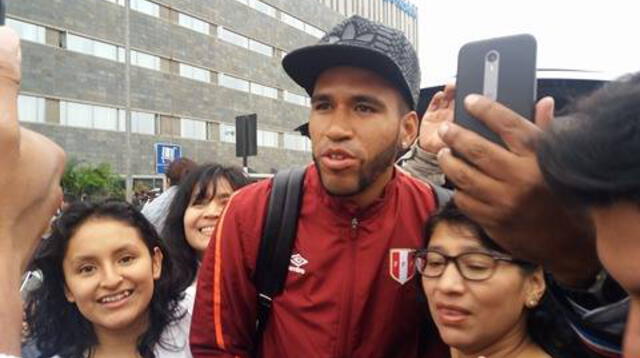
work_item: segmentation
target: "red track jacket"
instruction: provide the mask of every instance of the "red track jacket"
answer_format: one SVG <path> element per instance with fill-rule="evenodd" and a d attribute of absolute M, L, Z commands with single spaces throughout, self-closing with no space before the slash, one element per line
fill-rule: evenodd
<path fill-rule="evenodd" d="M 411 279 L 414 271 L 403 251 L 391 249 L 417 248 L 424 245 L 421 232 L 423 224 L 435 208 L 434 195 L 428 186 L 397 170 L 381 198 L 365 210 L 350 207 L 342 200 L 328 195 L 322 187 L 315 165 L 307 168 L 304 186 L 304 193 L 295 242 L 284 292 L 274 299 L 270 316 L 263 338 L 260 355 L 267 358 L 356 357 L 445 357 L 449 352 L 435 334 L 425 337 L 423 324 L 427 314 L 426 303 L 418 303 L 416 279 Z M 272 181 L 263 181 L 242 189 L 233 196 L 218 224 L 201 265 L 190 336 L 191 348 L 194 357 L 248 357 L 256 324 L 257 294 L 252 281 Z"/>

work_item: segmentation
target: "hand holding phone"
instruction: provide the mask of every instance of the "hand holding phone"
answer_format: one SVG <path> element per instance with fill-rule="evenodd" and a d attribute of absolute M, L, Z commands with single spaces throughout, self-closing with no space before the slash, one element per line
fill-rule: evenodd
<path fill-rule="evenodd" d="M 468 43 L 459 50 L 454 116 L 454 122 L 498 144 L 505 146 L 502 139 L 482 122 L 472 117 L 464 107 L 464 98 L 470 94 L 478 94 L 483 95 L 502 104 L 525 118 L 532 120 L 534 106 L 536 94 L 536 41 L 533 36 L 525 34 L 497 38 Z"/>

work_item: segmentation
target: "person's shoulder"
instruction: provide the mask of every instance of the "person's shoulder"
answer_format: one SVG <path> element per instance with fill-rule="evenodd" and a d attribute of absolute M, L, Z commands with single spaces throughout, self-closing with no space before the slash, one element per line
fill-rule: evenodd
<path fill-rule="evenodd" d="M 398 182 L 400 188 L 408 190 L 416 191 L 425 195 L 433 195 L 433 184 L 424 181 L 419 179 L 404 171 L 402 168 L 396 167 L 396 174 Z"/>

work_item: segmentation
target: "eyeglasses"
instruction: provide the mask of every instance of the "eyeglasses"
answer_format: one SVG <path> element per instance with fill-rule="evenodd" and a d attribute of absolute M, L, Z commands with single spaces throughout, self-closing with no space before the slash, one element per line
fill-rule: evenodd
<path fill-rule="evenodd" d="M 471 281 L 483 281 L 489 279 L 494 273 L 499 261 L 505 261 L 515 263 L 522 262 L 509 256 L 496 253 L 473 252 L 469 252 L 454 256 L 449 256 L 437 251 L 427 250 L 419 250 L 414 253 L 415 257 L 415 265 L 417 270 L 423 277 L 432 278 L 436 278 L 442 276 L 450 261 L 454 263 L 458 271 L 464 279 Z"/>

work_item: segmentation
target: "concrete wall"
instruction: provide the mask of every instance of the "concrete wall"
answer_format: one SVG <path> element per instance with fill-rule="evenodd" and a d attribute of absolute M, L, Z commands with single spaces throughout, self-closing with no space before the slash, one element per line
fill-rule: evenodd
<path fill-rule="evenodd" d="M 211 35 L 200 34 L 177 25 L 175 10 L 194 16 L 285 51 L 316 42 L 315 38 L 280 21 L 233 0 L 157 0 L 164 6 L 162 19 L 131 11 L 131 47 L 168 59 L 161 72 L 131 66 L 131 108 L 177 118 L 184 117 L 215 121 L 211 128 L 218 129 L 216 123 L 233 124 L 235 115 L 258 113 L 258 126 L 262 129 L 286 132 L 305 122 L 308 115 L 308 108 L 288 103 L 282 100 L 282 89 L 303 95 L 305 91 L 293 83 L 281 69 L 279 51 L 270 57 L 221 41 L 213 29 Z M 28 124 L 28 126 L 50 137 L 63 146 L 70 157 L 93 162 L 108 162 L 121 173 L 125 170 L 125 133 L 100 130 L 65 127 L 48 117 L 57 115 L 55 100 L 66 100 L 121 107 L 125 107 L 125 64 L 74 52 L 55 46 L 55 40 L 49 46 L 23 41 L 23 93 L 54 99 L 47 102 L 47 124 Z M 62 35 L 65 31 L 123 46 L 125 42 L 124 18 L 125 8 L 102 0 L 30 0 L 7 2 L 8 17 L 47 26 L 49 38 L 57 36 L 55 29 Z M 133 174 L 154 174 L 153 144 L 157 142 L 171 142 L 183 145 L 183 154 L 198 161 L 215 161 L 240 165 L 242 160 L 235 158 L 235 144 L 218 142 L 218 133 L 212 133 L 207 141 L 193 140 L 172 136 L 131 135 Z M 326 30 L 341 20 L 342 16 L 314 0 L 262 0 L 275 7 L 319 28 Z M 260 171 L 308 163 L 311 153 L 274 148 L 259 147 L 259 157 L 249 159 L 250 166 Z M 272 99 L 217 86 L 216 72 L 228 73 L 258 83 L 281 89 L 279 99 Z M 212 70 L 212 83 L 204 83 L 181 77 L 176 73 L 176 64 L 173 60 L 203 67 Z"/>

